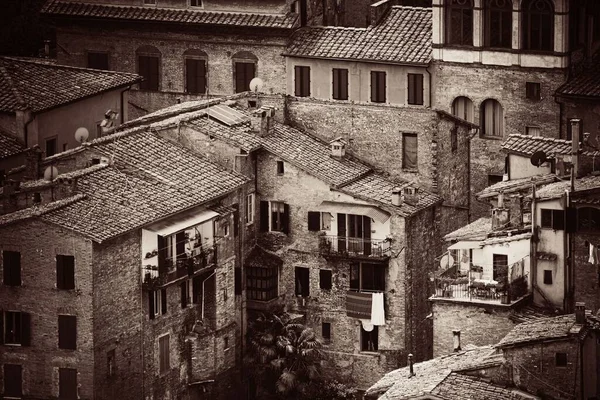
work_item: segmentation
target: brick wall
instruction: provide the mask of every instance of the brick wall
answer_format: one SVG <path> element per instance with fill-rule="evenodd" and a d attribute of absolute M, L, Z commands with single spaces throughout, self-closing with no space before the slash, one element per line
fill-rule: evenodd
<path fill-rule="evenodd" d="M 92 244 L 88 240 L 76 235 L 69 231 L 40 221 L 27 220 L 22 222 L 0 228 L 0 250 L 20 251 L 21 255 L 22 287 L 11 287 L 0 285 L 0 302 L 2 309 L 28 312 L 31 316 L 31 347 L 0 345 L 0 364 L 9 363 L 21 364 L 23 368 L 23 393 L 34 398 L 46 398 L 58 396 L 58 368 L 74 368 L 78 370 L 79 398 L 84 399 L 94 399 L 94 338 L 92 330 L 93 312 Z M 73 255 L 75 259 L 75 290 L 57 290 L 56 285 L 56 254 L 65 255 Z M 58 349 L 58 314 L 76 315 L 77 319 L 77 350 Z"/>
<path fill-rule="evenodd" d="M 600 308 L 600 271 L 598 266 L 588 262 L 589 258 L 589 247 L 584 243 L 591 243 L 597 246 L 600 244 L 600 237 L 596 234 L 575 233 L 571 235 L 573 248 L 572 247 L 574 262 L 573 268 L 574 278 L 574 302 L 584 302 L 587 308 L 594 313 Z"/>
<path fill-rule="evenodd" d="M 433 356 L 436 357 L 451 353 L 453 349 L 453 330 L 461 330 L 461 345 L 463 349 L 469 345 L 484 346 L 498 343 L 515 325 L 508 317 L 511 310 L 498 307 L 489 307 L 472 303 L 464 303 L 439 300 L 432 300 L 433 322 Z"/>

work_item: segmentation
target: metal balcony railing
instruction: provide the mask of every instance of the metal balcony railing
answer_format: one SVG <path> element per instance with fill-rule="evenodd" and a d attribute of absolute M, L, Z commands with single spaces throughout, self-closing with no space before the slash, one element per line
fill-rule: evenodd
<path fill-rule="evenodd" d="M 175 260 L 169 258 L 167 259 L 159 260 L 158 274 L 148 271 L 144 275 L 144 285 L 149 289 L 164 286 L 185 276 L 193 276 L 198 272 L 217 264 L 217 255 L 216 246 L 196 247 L 190 254 L 185 254 L 181 255 Z"/>
<path fill-rule="evenodd" d="M 319 252 L 324 255 L 333 255 L 345 257 L 355 257 L 380 258 L 389 257 L 391 253 L 391 241 L 387 239 L 367 239 L 339 236 L 320 236 L 319 248 Z"/>

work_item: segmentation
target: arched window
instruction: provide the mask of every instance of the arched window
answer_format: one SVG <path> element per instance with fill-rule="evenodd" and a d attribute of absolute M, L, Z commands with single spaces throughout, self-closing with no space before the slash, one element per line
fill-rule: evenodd
<path fill-rule="evenodd" d="M 192 94 L 205 94 L 207 91 L 207 54 L 200 50 L 194 49 L 190 49 L 184 52 L 185 72 L 185 92 Z"/>
<path fill-rule="evenodd" d="M 252 53 L 246 51 L 242 51 L 233 55 L 232 57 L 234 65 L 234 78 L 235 92 L 238 93 L 250 90 L 249 85 L 250 81 L 256 76 L 256 69 L 258 58 Z"/>
<path fill-rule="evenodd" d="M 450 44 L 467 45 L 473 45 L 473 5 L 472 0 L 447 0 L 445 12 L 446 16 L 445 20 L 446 26 L 446 43 Z"/>
<path fill-rule="evenodd" d="M 526 50 L 552 51 L 554 44 L 553 36 L 554 34 L 554 12 L 553 5 L 551 0 L 523 0 L 522 7 L 522 47 Z"/>
<path fill-rule="evenodd" d="M 453 101 L 452 108 L 452 114 L 462 119 L 470 122 L 474 122 L 474 109 L 472 101 L 467 97 L 462 96 L 457 98 Z"/>
<path fill-rule="evenodd" d="M 140 84 L 140 89 L 145 90 L 158 91 L 160 88 L 160 74 L 161 52 L 155 47 L 146 45 L 139 47 L 136 51 L 137 71 L 144 79 Z"/>
<path fill-rule="evenodd" d="M 485 46 L 499 48 L 512 48 L 512 0 L 485 0 L 485 33 L 484 40 Z"/>
<path fill-rule="evenodd" d="M 502 136 L 504 131 L 504 123 L 503 110 L 501 105 L 498 101 L 491 99 L 486 99 L 481 106 L 481 112 L 480 123 L 482 134 L 486 136 Z"/>
<path fill-rule="evenodd" d="M 578 208 L 577 215 L 577 225 L 578 231 L 600 231 L 600 209 L 589 207 Z"/>

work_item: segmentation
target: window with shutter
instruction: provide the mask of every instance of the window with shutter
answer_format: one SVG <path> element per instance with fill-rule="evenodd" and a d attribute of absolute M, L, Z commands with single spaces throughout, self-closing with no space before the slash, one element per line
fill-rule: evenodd
<path fill-rule="evenodd" d="M 308 230 L 311 231 L 319 231 L 320 229 L 320 217 L 321 213 L 319 212 L 309 211 L 308 214 Z"/>
<path fill-rule="evenodd" d="M 58 323 L 59 331 L 58 333 L 59 339 L 58 347 L 62 349 L 68 349 L 75 350 L 77 347 L 77 322 L 76 316 L 66 315 L 58 315 Z"/>
<path fill-rule="evenodd" d="M 322 337 L 324 341 L 329 342 L 331 339 L 331 323 L 327 322 L 323 322 L 322 325 Z"/>
<path fill-rule="evenodd" d="M 403 154 L 402 165 L 404 169 L 410 170 L 414 170 L 418 169 L 418 139 L 417 134 L 411 133 L 403 133 Z"/>
<path fill-rule="evenodd" d="M 408 74 L 408 104 L 413 105 L 423 105 L 423 74 Z"/>
<path fill-rule="evenodd" d="M 149 307 L 149 319 L 151 320 L 155 319 L 156 314 L 155 301 L 155 295 L 156 291 L 150 291 L 149 293 L 148 291 Z"/>
<path fill-rule="evenodd" d="M 159 337 L 159 368 L 160 374 L 164 374 L 168 372 L 170 368 L 170 348 L 169 343 L 170 337 L 168 334 L 163 336 Z"/>
<path fill-rule="evenodd" d="M 140 84 L 140 90 L 159 91 L 159 71 L 160 57 L 157 55 L 138 55 L 138 74 L 142 76 L 144 79 Z"/>
<path fill-rule="evenodd" d="M 309 297 L 310 291 L 309 268 L 301 267 L 295 267 L 295 292 L 296 296 Z"/>
<path fill-rule="evenodd" d="M 5 398 L 19 398 L 23 395 L 22 388 L 22 366 L 14 364 L 4 364 L 3 371 L 3 375 L 4 389 L 3 393 Z"/>
<path fill-rule="evenodd" d="M 20 252 L 12 251 L 2 251 L 3 271 L 3 281 L 4 285 L 11 286 L 21 286 L 21 257 Z"/>
<path fill-rule="evenodd" d="M 109 57 L 108 53 L 104 52 L 100 52 L 88 51 L 87 56 L 87 67 L 95 69 L 108 70 L 109 68 Z"/>
<path fill-rule="evenodd" d="M 78 398 L 77 387 L 77 370 L 69 368 L 59 368 L 59 399 L 74 400 Z"/>
<path fill-rule="evenodd" d="M 186 79 L 186 92 L 192 94 L 205 94 L 207 85 L 206 72 L 206 62 L 204 59 L 186 58 L 185 61 L 185 65 L 186 69 L 185 73 Z"/>
<path fill-rule="evenodd" d="M 282 202 L 270 202 L 271 216 L 271 231 L 279 231 L 285 233 L 289 233 L 289 206 Z"/>
<path fill-rule="evenodd" d="M 250 90 L 250 81 L 255 77 L 256 69 L 256 62 L 235 62 L 235 83 L 236 93 L 246 92 Z"/>
<path fill-rule="evenodd" d="M 339 69 L 335 68 L 332 70 L 333 82 L 333 93 L 332 97 L 336 100 L 348 100 L 348 69 Z"/>
<path fill-rule="evenodd" d="M 371 102 L 380 103 L 386 103 L 386 72 L 380 71 L 371 71 Z"/>
<path fill-rule="evenodd" d="M 295 66 L 295 96 L 300 97 L 306 97 L 310 96 L 310 67 L 306 66 Z"/>
<path fill-rule="evenodd" d="M 56 255 L 57 281 L 57 288 L 66 290 L 75 289 L 74 280 L 74 256 L 60 255 Z"/>
<path fill-rule="evenodd" d="M 332 272 L 333 271 L 329 270 L 320 269 L 319 271 L 320 285 L 320 289 L 327 290 L 331 290 L 332 288 Z"/>

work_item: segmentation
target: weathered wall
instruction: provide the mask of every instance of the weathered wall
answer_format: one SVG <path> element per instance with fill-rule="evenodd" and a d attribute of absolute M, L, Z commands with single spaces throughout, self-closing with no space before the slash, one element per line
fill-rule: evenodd
<path fill-rule="evenodd" d="M 8 346 L 4 345 L 0 347 L 0 364 L 9 363 L 21 364 L 23 369 L 23 394 L 35 398 L 57 398 L 59 391 L 59 368 L 73 368 L 78 370 L 79 399 L 94 399 L 94 362 L 93 309 L 92 245 L 90 241 L 59 227 L 39 221 L 27 220 L 22 222 L 0 228 L 0 250 L 20 251 L 21 255 L 21 270 L 22 284 L 19 288 L 0 285 L 0 302 L 2 310 L 12 310 L 30 313 L 31 319 L 31 346 Z M 58 290 L 56 286 L 56 254 L 75 256 L 75 290 Z M 59 314 L 75 315 L 77 319 L 77 350 L 58 349 L 58 318 Z"/>
<path fill-rule="evenodd" d="M 574 263 L 573 268 L 575 293 L 574 294 L 575 302 L 584 302 L 587 309 L 591 309 L 594 315 L 600 307 L 600 271 L 598 266 L 589 262 L 589 248 L 586 243 L 591 243 L 597 247 L 600 243 L 598 233 L 588 232 L 579 232 L 571 235 L 572 241 L 572 248 Z"/>

